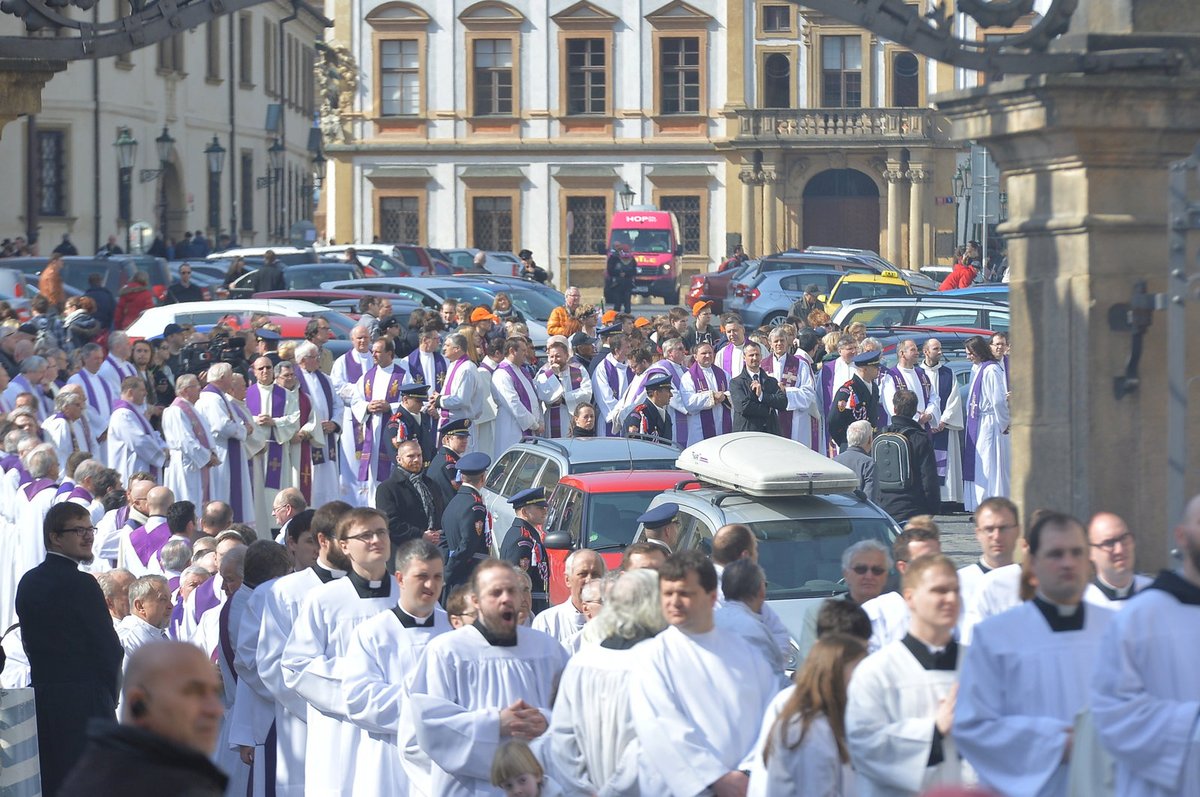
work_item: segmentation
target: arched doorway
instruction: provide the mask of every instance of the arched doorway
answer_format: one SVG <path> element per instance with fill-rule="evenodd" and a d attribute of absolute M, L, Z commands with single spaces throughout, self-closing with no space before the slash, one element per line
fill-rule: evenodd
<path fill-rule="evenodd" d="M 852 169 L 832 169 L 818 173 L 806 184 L 803 194 L 803 226 L 804 246 L 835 246 L 878 251 L 880 239 L 880 198 L 878 189 L 873 180 L 862 172 Z"/>

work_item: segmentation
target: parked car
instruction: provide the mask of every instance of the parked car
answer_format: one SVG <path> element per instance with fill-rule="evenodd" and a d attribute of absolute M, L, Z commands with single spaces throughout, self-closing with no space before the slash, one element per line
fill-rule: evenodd
<path fill-rule="evenodd" d="M 758 560 L 767 575 L 767 599 L 791 634 L 794 644 L 792 668 L 801 660 L 811 642 L 809 613 L 815 613 L 823 599 L 847 592 L 842 576 L 841 555 L 849 545 L 871 538 L 890 547 L 900 529 L 894 520 L 857 490 L 858 480 L 854 472 L 798 443 L 776 435 L 751 432 L 715 436 L 688 447 L 679 454 L 675 467 L 694 473 L 697 484 L 680 484 L 652 499 L 651 508 L 670 502 L 679 506 L 680 536 L 675 550 L 698 549 L 710 554 L 713 535 L 723 525 L 740 522 L 753 530 L 758 542 Z M 639 526 L 637 538 L 644 539 L 644 530 Z"/>
<path fill-rule="evenodd" d="M 941 343 L 943 355 L 947 360 L 965 360 L 965 341 L 977 335 L 989 340 L 993 331 L 982 329 L 954 327 L 923 327 L 919 326 L 907 327 L 891 327 L 886 333 L 873 336 L 882 344 L 881 359 L 884 366 L 891 367 L 896 365 L 896 347 L 903 340 L 913 340 L 919 348 L 924 346 L 925 342 L 933 337 Z"/>
<path fill-rule="evenodd" d="M 353 320 L 342 314 L 308 302 L 289 299 L 275 299 L 267 300 L 256 298 L 184 303 L 159 306 L 147 309 L 126 331 L 132 338 L 152 338 L 160 336 L 169 323 L 196 326 L 217 324 L 227 317 L 232 317 L 241 326 L 247 326 L 252 316 L 263 315 L 310 319 L 320 317 L 329 321 L 337 337 L 348 339 L 349 331 L 354 325 Z"/>
<path fill-rule="evenodd" d="M 793 251 L 789 251 L 758 260 L 755 266 L 740 272 L 732 279 L 729 290 L 731 296 L 738 296 L 751 289 L 763 275 L 777 271 L 822 270 L 836 270 L 844 273 L 867 274 L 879 273 L 874 266 L 857 258 L 831 255 L 816 255 Z"/>
<path fill-rule="evenodd" d="M 602 556 L 609 570 L 619 569 L 624 548 L 633 542 L 638 517 L 645 512 L 653 498 L 692 475 L 680 470 L 637 470 L 632 471 L 573 474 L 563 476 L 547 502 L 548 514 L 542 529 L 550 564 L 550 603 L 559 605 L 570 596 L 564 577 L 566 556 L 574 549 L 587 548 L 596 551 Z"/>
<path fill-rule="evenodd" d="M 452 264 L 436 258 L 405 257 L 400 251 L 402 247 L 390 244 L 345 244 L 337 245 L 318 246 L 314 249 L 323 261 L 342 261 L 347 249 L 354 248 L 358 259 L 363 265 L 366 276 L 449 276 L 458 271 Z"/>
<path fill-rule="evenodd" d="M 310 263 L 315 261 L 316 255 L 312 248 L 301 248 L 283 245 L 277 246 L 249 247 L 233 248 L 211 253 L 204 258 L 209 261 L 230 261 L 236 257 L 241 257 L 247 260 L 263 261 L 268 250 L 274 252 L 279 263 L 286 264 Z"/>
<path fill-rule="evenodd" d="M 834 315 L 843 303 L 851 301 L 863 301 L 882 298 L 914 295 L 911 286 L 897 272 L 886 271 L 881 274 L 845 274 L 827 295 L 821 295 L 817 298 L 823 302 L 827 313 Z"/>
<path fill-rule="evenodd" d="M 527 437 L 496 457 L 488 473 L 482 494 L 492 522 L 494 544 L 499 551 L 515 516 L 507 498 L 525 489 L 541 485 L 550 494 L 564 475 L 587 473 L 672 470 L 679 451 L 673 446 L 637 439 L 597 437 L 593 438 L 555 438 Z"/>
<path fill-rule="evenodd" d="M 401 319 L 405 324 L 413 311 L 424 306 L 389 293 L 369 291 L 303 289 L 300 290 L 270 291 L 255 293 L 252 298 L 273 300 L 282 299 L 292 299 L 310 302 L 354 318 L 359 317 L 358 306 L 360 298 L 367 297 L 387 298 L 391 302 L 392 315 Z"/>
<path fill-rule="evenodd" d="M 718 314 L 727 310 L 726 303 L 729 293 L 729 286 L 739 273 L 744 273 L 757 264 L 757 260 L 750 259 L 740 262 L 729 260 L 723 262 L 713 271 L 691 276 L 689 290 L 685 300 L 689 308 L 702 301 L 710 301 L 713 305 L 713 313 Z"/>
<path fill-rule="evenodd" d="M 1008 302 L 1010 294 L 1008 284 L 1002 283 L 980 283 L 963 288 L 959 288 L 940 292 L 940 296 L 946 297 L 977 298 Z"/>
<path fill-rule="evenodd" d="M 819 254 L 829 254 L 859 258 L 877 267 L 877 271 L 892 271 L 899 272 L 913 288 L 915 292 L 927 292 L 936 290 L 939 283 L 919 271 L 899 268 L 872 250 L 868 250 L 827 246 L 809 246 L 804 251 Z"/>
<path fill-rule="evenodd" d="M 795 302 L 802 298 L 806 286 L 816 283 L 821 293 L 828 293 L 840 278 L 844 276 L 844 272 L 830 269 L 810 269 L 801 271 L 774 271 L 760 276 L 753 285 L 739 295 L 728 299 L 727 310 L 739 312 L 745 325 L 750 328 L 766 325 L 775 326 L 784 322 Z"/>
<path fill-rule="evenodd" d="M 514 253 L 495 251 L 485 251 L 486 259 L 483 267 L 486 272 L 494 275 L 517 277 L 524 265 Z M 479 273 L 479 269 L 474 265 L 474 258 L 481 250 L 474 248 L 459 248 L 442 250 L 454 266 L 461 268 L 464 273 Z"/>
<path fill-rule="evenodd" d="M 334 280 L 354 280 L 359 278 L 357 267 L 345 262 L 327 262 L 296 265 L 288 265 L 283 268 L 283 276 L 287 290 L 302 290 L 319 288 L 322 283 Z M 229 287 L 229 298 L 249 298 L 253 292 L 253 284 L 250 279 L 257 269 L 237 279 Z"/>
<path fill-rule="evenodd" d="M 971 328 L 1007 332 L 1010 324 L 1010 311 L 1006 301 L 972 298 L 944 297 L 941 293 L 874 299 L 844 304 L 832 318 L 843 328 L 855 321 L 865 323 L 872 334 L 898 326 Z"/>
<path fill-rule="evenodd" d="M 81 294 L 88 288 L 90 274 L 99 273 L 104 276 L 104 285 L 116 296 L 137 270 L 148 274 L 151 289 L 156 300 L 162 300 L 172 279 L 167 260 L 147 255 L 116 255 L 108 257 L 96 256 L 64 256 L 62 274 L 65 288 L 71 288 Z M 4 267 L 20 270 L 29 275 L 38 276 L 48 261 L 49 257 L 19 257 L 4 259 Z M 72 295 L 68 289 L 67 295 Z"/>

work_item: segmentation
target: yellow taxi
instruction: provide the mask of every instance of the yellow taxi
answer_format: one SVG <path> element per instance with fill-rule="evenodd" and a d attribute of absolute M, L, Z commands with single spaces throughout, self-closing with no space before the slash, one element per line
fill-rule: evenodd
<path fill-rule="evenodd" d="M 819 296 L 818 300 L 824 303 L 825 312 L 832 317 L 844 302 L 855 300 L 861 300 L 885 297 L 896 297 L 914 294 L 911 286 L 896 271 L 886 270 L 878 274 L 848 273 L 839 279 L 828 296 Z"/>

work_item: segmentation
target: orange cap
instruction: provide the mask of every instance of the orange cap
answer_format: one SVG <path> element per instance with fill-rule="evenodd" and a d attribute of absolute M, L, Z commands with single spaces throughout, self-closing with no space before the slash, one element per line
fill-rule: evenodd
<path fill-rule="evenodd" d="M 616 310 L 611 309 L 602 314 L 602 323 L 607 324 L 613 323 L 616 319 L 618 314 Z"/>
<path fill-rule="evenodd" d="M 499 324 L 500 319 L 485 307 L 477 307 L 471 312 L 470 321 L 474 323 L 484 320 L 490 320 Z"/>
<path fill-rule="evenodd" d="M 692 309 L 693 317 L 698 316 L 703 309 L 712 307 L 712 301 L 700 301 L 693 305 Z"/>

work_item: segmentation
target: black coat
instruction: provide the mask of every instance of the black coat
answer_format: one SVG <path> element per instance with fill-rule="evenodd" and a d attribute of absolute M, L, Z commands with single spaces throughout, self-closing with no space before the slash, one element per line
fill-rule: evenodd
<path fill-rule="evenodd" d="M 110 290 L 103 286 L 91 286 L 85 291 L 84 295 L 90 298 L 96 303 L 97 309 L 94 315 L 97 320 L 104 329 L 110 329 L 114 320 L 116 307 L 116 299 Z"/>
<path fill-rule="evenodd" d="M 448 554 L 445 583 L 447 595 L 455 587 L 468 582 L 477 563 L 488 556 L 489 549 L 486 531 L 487 515 L 486 507 L 480 493 L 468 486 L 462 486 L 446 506 L 442 516 L 442 531 Z"/>
<path fill-rule="evenodd" d="M 49 553 L 45 561 L 23 575 L 17 590 L 15 604 L 30 665 L 35 697 L 43 795 L 55 796 L 63 778 L 83 753 L 88 721 L 94 718 L 111 720 L 115 715 L 124 651 L 114 629 L 101 589 L 93 576 L 80 571 L 73 560 Z"/>
<path fill-rule="evenodd" d="M 878 390 L 874 384 L 868 384 L 856 374 L 851 380 L 835 390 L 826 418 L 828 432 L 841 451 L 847 450 L 846 432 L 850 424 L 857 420 L 868 420 L 875 428 L 880 410 Z M 838 411 L 838 402 L 847 402 L 844 410 Z M 852 392 L 855 398 L 854 407 L 849 406 Z"/>
<path fill-rule="evenodd" d="M 655 437 L 669 444 L 673 441 L 672 421 L 670 406 L 666 410 L 665 419 L 648 401 L 636 406 L 632 412 L 626 418 L 622 427 L 623 436 L 642 435 Z"/>
<path fill-rule="evenodd" d="M 779 429 L 777 419 L 779 411 L 787 409 L 787 398 L 776 379 L 763 370 L 758 371 L 762 392 L 761 401 L 752 390 L 752 377 L 745 368 L 742 373 L 730 380 L 729 391 L 733 408 L 733 431 L 756 431 L 779 434 Z"/>
<path fill-rule="evenodd" d="M 203 292 L 200 286 L 194 283 L 194 282 L 185 287 L 181 282 L 174 282 L 167 288 L 165 302 L 166 304 L 175 303 L 180 303 L 199 302 L 203 301 Z"/>
<path fill-rule="evenodd" d="M 902 433 L 910 445 L 910 464 L 913 476 L 912 484 L 908 490 L 903 492 L 893 492 L 881 491 L 879 505 L 900 524 L 918 514 L 936 514 L 940 509 L 940 479 L 937 472 L 935 455 L 931 440 L 927 431 L 910 418 L 896 418 L 884 431 Z"/>
<path fill-rule="evenodd" d="M 260 292 L 282 290 L 286 290 L 286 285 L 281 267 L 277 264 L 269 265 L 265 264 L 255 271 L 246 280 L 252 294 Z"/>
<path fill-rule="evenodd" d="M 385 428 L 385 436 L 383 454 L 394 459 L 397 451 L 393 442 L 398 436 L 402 441 L 415 440 L 421 444 L 423 462 L 431 463 L 437 446 L 436 421 L 426 413 L 421 413 L 418 417 L 402 407 L 389 420 Z"/>
<path fill-rule="evenodd" d="M 138 727 L 118 725 L 110 719 L 93 721 L 87 731 L 87 745 L 79 762 L 66 776 L 59 797 L 155 797 L 174 795 L 178 797 L 222 797 L 229 779 L 204 754 L 181 746 L 163 737 Z"/>
<path fill-rule="evenodd" d="M 512 564 L 530 576 L 532 587 L 532 609 L 536 613 L 549 608 L 549 580 L 548 555 L 538 530 L 519 516 L 514 521 L 507 534 L 499 557 Z"/>
<path fill-rule="evenodd" d="M 457 463 L 459 459 L 459 455 L 443 445 L 435 452 L 426 469 L 426 474 L 438 492 L 442 505 L 447 507 L 458 491 L 458 487 L 454 483 L 457 476 Z"/>
<path fill-rule="evenodd" d="M 388 478 L 378 486 L 376 493 L 376 506 L 387 518 L 393 553 L 400 545 L 408 541 L 421 538 L 425 531 L 439 528 L 443 507 L 440 502 L 437 490 L 423 472 L 418 477 L 429 490 L 433 506 L 432 518 L 427 514 L 416 488 L 412 483 L 409 472 L 395 466 Z"/>

